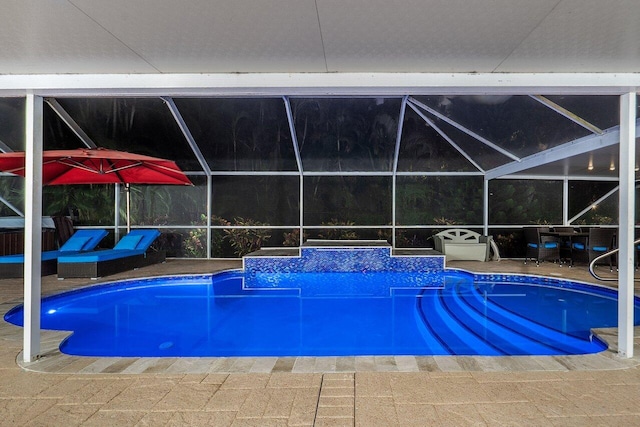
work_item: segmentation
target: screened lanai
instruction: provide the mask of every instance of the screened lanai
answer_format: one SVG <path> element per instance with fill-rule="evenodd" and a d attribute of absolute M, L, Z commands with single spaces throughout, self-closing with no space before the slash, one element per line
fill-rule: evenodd
<path fill-rule="evenodd" d="M 103 146 L 171 158 L 186 170 L 195 186 L 190 188 L 132 187 L 134 227 L 158 227 L 176 257 L 237 257 L 230 240 L 246 237 L 275 246 L 298 243 L 301 236 L 386 238 L 396 247 L 424 247 L 434 232 L 448 226 L 463 226 L 496 236 L 503 256 L 522 256 L 518 231 L 534 224 L 618 226 L 621 242 L 620 354 L 632 354 L 633 239 L 634 230 L 637 108 L 635 100 L 640 83 L 640 41 L 636 29 L 640 11 L 634 1 L 586 2 L 568 0 L 467 2 L 288 0 L 265 2 L 145 2 L 81 0 L 56 1 L 37 0 L 5 4 L 0 20 L 0 149 L 27 151 L 27 178 L 1 177 L 2 216 L 25 215 L 27 254 L 25 265 L 25 303 L 34 317 L 25 330 L 25 360 L 33 360 L 39 353 L 37 311 L 40 292 L 38 265 L 40 213 L 77 215 L 78 227 L 108 227 L 115 239 L 123 230 L 122 187 L 41 188 L 37 175 L 40 149 Z"/>
<path fill-rule="evenodd" d="M 301 234 L 305 238 L 385 239 L 398 248 L 434 246 L 430 236 L 446 227 L 462 227 L 494 235 L 504 258 L 523 256 L 522 227 L 536 224 L 617 226 L 618 212 L 618 182 L 619 98 L 611 95 L 415 95 L 368 97 L 307 97 L 283 95 L 279 97 L 158 97 L 44 98 L 44 150 L 99 146 L 172 159 L 189 174 L 194 186 L 186 189 L 169 186 L 132 186 L 132 226 L 159 228 L 165 236 L 163 243 L 170 256 L 204 258 L 238 257 L 260 246 L 299 246 Z M 122 187 L 80 185 L 44 188 L 44 216 L 73 215 L 77 227 L 108 227 L 116 237 L 126 224 Z M 0 131 L 3 151 L 24 151 L 24 98 L 2 98 L 5 124 Z M 2 178 L 2 216 L 24 215 L 24 179 L 8 175 Z M 239 244 L 249 239 L 251 246 Z"/>
<path fill-rule="evenodd" d="M 431 95 L 360 96 L 164 97 L 40 97 L 42 128 L 41 149 L 102 146 L 175 159 L 193 180 L 194 186 L 180 192 L 170 187 L 133 187 L 133 226 L 160 228 L 168 255 L 206 258 L 243 255 L 262 246 L 296 246 L 309 237 L 336 239 L 387 239 L 395 248 L 428 247 L 431 234 L 449 226 L 472 228 L 495 235 L 499 250 L 506 256 L 519 256 L 524 245 L 518 240 L 523 226 L 535 224 L 570 225 L 606 225 L 630 230 L 621 240 L 633 241 L 633 220 L 621 208 L 636 196 L 618 197 L 620 183 L 634 191 L 636 154 L 628 145 L 620 153 L 621 142 L 637 131 L 637 106 L 632 95 Z M 42 214 L 71 214 L 82 227 L 110 227 L 116 240 L 123 226 L 121 204 L 122 189 L 107 186 L 42 188 Z M 36 97 L 2 99 L 14 122 L 2 141 L 4 150 L 19 149 L 21 137 L 29 143 L 29 126 L 21 136 L 19 123 L 28 122 Z M 5 206 L 20 216 L 20 194 L 27 195 L 24 212 L 29 212 L 28 194 L 37 186 L 37 175 L 26 179 L 3 176 Z M 633 277 L 633 251 L 621 255 L 631 260 L 621 271 Z M 631 300 L 620 299 L 625 309 Z"/>

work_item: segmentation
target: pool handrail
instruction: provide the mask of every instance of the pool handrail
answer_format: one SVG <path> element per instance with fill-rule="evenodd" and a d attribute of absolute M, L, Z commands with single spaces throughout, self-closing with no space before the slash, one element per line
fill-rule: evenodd
<path fill-rule="evenodd" d="M 589 272 L 592 276 L 598 280 L 603 281 L 617 281 L 618 279 L 617 277 L 613 278 L 614 277 L 608 278 L 604 278 L 600 276 L 595 273 L 595 264 L 600 260 L 609 256 L 611 256 L 620 251 L 619 247 L 606 252 L 603 254 L 598 256 L 591 261 L 589 265 Z M 636 245 L 640 244 L 640 239 L 638 239 L 633 242 L 634 248 L 634 252 Z M 640 279 L 634 279 L 634 281 L 640 281 Z"/>

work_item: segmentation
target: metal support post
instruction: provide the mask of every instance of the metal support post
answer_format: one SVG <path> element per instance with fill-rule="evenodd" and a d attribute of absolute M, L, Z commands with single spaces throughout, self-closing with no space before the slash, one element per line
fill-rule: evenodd
<path fill-rule="evenodd" d="M 24 256 L 24 310 L 23 361 L 31 362 L 37 359 L 41 350 L 40 333 L 41 288 L 42 212 L 42 163 L 43 141 L 43 98 L 30 93 L 26 97 L 26 127 L 25 166 L 25 211 Z"/>
<path fill-rule="evenodd" d="M 618 280 L 618 356 L 625 358 L 633 358 L 634 346 L 634 250 L 633 246 L 634 236 L 635 201 L 635 185 L 636 93 L 628 93 L 621 96 L 620 101 L 620 137 L 619 160 L 619 219 L 618 242 L 619 247 L 618 262 L 619 271 Z"/>

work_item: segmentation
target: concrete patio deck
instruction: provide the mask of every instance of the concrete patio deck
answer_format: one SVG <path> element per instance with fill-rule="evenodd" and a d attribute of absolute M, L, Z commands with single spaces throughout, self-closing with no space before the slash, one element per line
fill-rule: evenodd
<path fill-rule="evenodd" d="M 640 358 L 620 360 L 612 350 L 598 355 L 561 357 L 463 358 L 456 357 L 312 358 L 206 358 L 177 359 L 99 358 L 68 357 L 55 352 L 60 333 L 44 332 L 49 355 L 25 368 L 39 372 L 20 369 L 15 360 L 22 347 L 22 329 L 3 323 L 0 329 L 3 344 L 0 348 L 0 425 L 110 425 L 307 426 L 386 426 L 581 425 L 640 425 Z M 170 260 L 166 263 L 94 281 L 72 278 L 59 282 L 54 275 L 43 279 L 43 294 L 123 278 L 186 273 L 200 273 L 240 267 L 239 261 Z M 569 268 L 547 263 L 523 265 L 521 261 L 504 260 L 499 262 L 450 262 L 447 266 L 475 271 L 494 271 L 557 276 L 595 283 L 584 266 Z M 2 313 L 22 300 L 22 281 L 14 279 L 0 280 Z M 636 338 L 636 355 L 640 352 L 640 340 Z"/>

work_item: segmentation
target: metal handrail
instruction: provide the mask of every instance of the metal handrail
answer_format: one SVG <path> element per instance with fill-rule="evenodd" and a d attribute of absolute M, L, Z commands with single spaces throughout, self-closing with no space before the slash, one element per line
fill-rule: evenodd
<path fill-rule="evenodd" d="M 600 261 L 602 259 L 612 255 L 619 252 L 619 248 L 616 248 L 606 252 L 603 254 L 598 256 L 591 261 L 589 265 L 589 272 L 592 276 L 598 280 L 603 281 L 617 281 L 619 278 L 604 278 L 597 275 L 594 270 L 596 262 Z M 633 242 L 633 246 L 640 244 L 640 238 Z M 634 279 L 634 281 L 640 281 L 640 279 Z"/>

